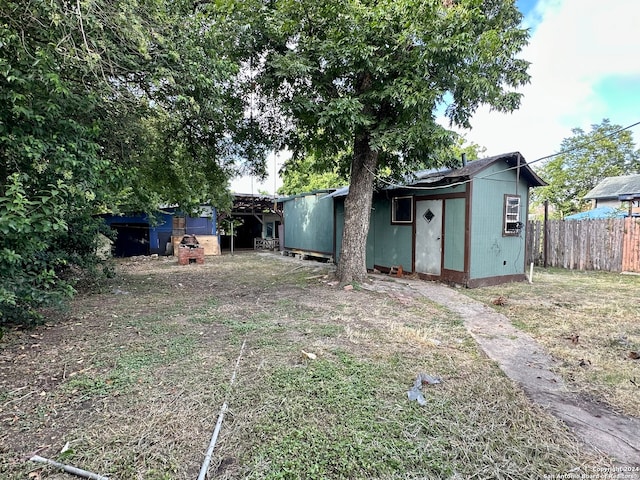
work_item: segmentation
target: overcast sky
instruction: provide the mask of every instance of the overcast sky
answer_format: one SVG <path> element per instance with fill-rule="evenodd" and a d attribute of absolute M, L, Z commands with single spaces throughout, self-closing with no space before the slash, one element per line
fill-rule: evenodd
<path fill-rule="evenodd" d="M 532 63 L 529 72 L 532 77 L 530 84 L 520 90 L 524 95 L 520 109 L 511 114 L 499 114 L 482 107 L 472 119 L 472 130 L 462 132 L 468 140 L 487 148 L 487 156 L 519 150 L 529 162 L 558 151 L 563 138 L 571 136 L 571 129 L 577 127 L 589 130 L 591 125 L 608 118 L 615 124 L 626 126 L 640 121 L 640 0 L 517 0 L 518 6 L 525 15 L 524 26 L 530 29 L 530 40 L 520 56 Z M 235 180 L 230 187 L 237 193 L 256 193 L 260 190 L 272 192 L 281 185 L 279 178 L 274 184 L 274 160 L 278 169 L 286 157 L 282 155 L 269 157 L 269 179 L 262 184 L 247 178 Z M 640 126 L 631 129 L 636 143 L 640 142 Z"/>

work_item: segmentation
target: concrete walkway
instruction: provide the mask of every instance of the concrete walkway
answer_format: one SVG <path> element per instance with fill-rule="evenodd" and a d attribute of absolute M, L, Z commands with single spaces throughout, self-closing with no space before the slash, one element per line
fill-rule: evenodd
<path fill-rule="evenodd" d="M 616 414 L 606 407 L 584 399 L 570 392 L 561 377 L 551 371 L 555 362 L 532 337 L 514 327 L 508 318 L 487 306 L 464 295 L 452 288 L 437 283 L 398 278 L 396 284 L 405 286 L 442 305 L 461 316 L 467 329 L 487 355 L 496 362 L 506 375 L 520 386 L 529 398 L 566 423 L 589 448 L 606 454 L 617 461 L 619 467 L 640 467 L 640 419 Z M 625 475 L 625 478 L 640 478 L 640 473 Z M 390 277 L 384 276 L 387 286 Z"/>

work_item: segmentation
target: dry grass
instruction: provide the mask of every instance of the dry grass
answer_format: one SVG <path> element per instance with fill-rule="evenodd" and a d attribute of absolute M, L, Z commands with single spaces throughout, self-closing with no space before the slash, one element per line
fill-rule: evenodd
<path fill-rule="evenodd" d="M 465 291 L 468 295 L 483 301 L 510 318 L 515 325 L 529 332 L 559 361 L 558 372 L 574 390 L 608 404 L 619 411 L 640 417 L 640 360 L 631 358 L 633 352 L 640 352 L 640 276 L 598 272 L 581 272 L 552 269 L 537 269 L 534 273 L 534 284 L 520 283 Z M 505 298 L 504 306 L 494 305 L 493 300 L 501 296 Z"/>
<path fill-rule="evenodd" d="M 33 452 L 118 479 L 195 479 L 223 401 L 230 405 L 212 461 L 210 475 L 223 479 L 256 478 L 380 478 L 391 479 L 430 478 L 539 478 L 548 474 L 592 472 L 591 468 L 610 465 L 607 460 L 585 452 L 563 425 L 530 402 L 476 347 L 458 318 L 432 303 L 390 286 L 386 294 L 359 288 L 349 292 L 328 285 L 325 265 L 250 254 L 209 258 L 204 266 L 178 267 L 174 261 L 162 259 L 122 263 L 118 278 L 102 292 L 77 298 L 66 319 L 28 331 L 8 331 L 0 345 L 0 478 L 64 478 L 50 469 L 25 461 Z M 406 393 L 418 372 L 441 376 L 444 383 L 425 388 L 426 408 L 408 401 Z M 247 342 L 233 389 L 228 385 L 243 340 Z M 318 355 L 314 361 L 301 354 L 301 350 Z M 59 454 L 68 441 L 70 450 Z"/>

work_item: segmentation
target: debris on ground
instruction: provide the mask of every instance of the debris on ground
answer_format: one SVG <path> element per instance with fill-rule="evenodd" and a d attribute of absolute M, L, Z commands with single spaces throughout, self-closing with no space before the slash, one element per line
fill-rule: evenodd
<path fill-rule="evenodd" d="M 302 350 L 301 349 L 302 356 L 308 359 L 312 360 L 316 360 L 317 358 L 316 354 Z"/>
<path fill-rule="evenodd" d="M 507 303 L 507 298 L 504 296 L 500 295 L 500 296 L 492 300 L 493 305 L 501 306 L 505 306 Z"/>
<path fill-rule="evenodd" d="M 404 277 L 403 276 L 403 267 L 400 265 L 396 266 L 392 266 L 389 271 L 389 276 L 394 276 L 400 278 Z"/>
<path fill-rule="evenodd" d="M 422 387 L 426 385 L 432 385 L 441 383 L 441 379 L 437 377 L 434 377 L 424 373 L 419 373 L 416 378 L 413 385 L 409 391 L 407 392 L 408 398 L 411 401 L 416 400 L 420 406 L 425 406 L 427 402 L 426 401 L 421 391 Z"/>
<path fill-rule="evenodd" d="M 565 338 L 565 339 L 570 340 L 572 344 L 578 344 L 580 336 L 577 334 L 573 334 L 573 335 L 566 337 Z"/>
<path fill-rule="evenodd" d="M 635 360 L 636 360 L 640 359 L 640 352 L 634 351 L 630 351 L 628 355 L 629 358 Z"/>
<path fill-rule="evenodd" d="M 617 338 L 614 341 L 620 345 L 627 347 L 631 344 L 630 343 L 627 336 L 622 334 L 619 334 Z"/>

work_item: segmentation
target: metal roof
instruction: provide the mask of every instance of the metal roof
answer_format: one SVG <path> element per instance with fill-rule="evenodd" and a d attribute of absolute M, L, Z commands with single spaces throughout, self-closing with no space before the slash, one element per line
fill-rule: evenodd
<path fill-rule="evenodd" d="M 234 214 L 259 212 L 270 211 L 274 211 L 274 202 L 278 203 L 282 201 L 279 197 L 251 194 L 233 194 L 233 200 L 232 213 Z"/>
<path fill-rule="evenodd" d="M 330 195 L 337 189 L 333 188 L 329 188 L 327 189 L 320 189 L 307 192 L 301 193 L 279 198 L 279 202 L 285 202 L 293 200 L 297 198 L 303 197 L 311 195 L 316 195 L 327 194 L 326 196 Z"/>
<path fill-rule="evenodd" d="M 440 168 L 417 171 L 410 175 L 405 184 L 390 186 L 384 190 L 392 190 L 406 188 L 425 186 L 446 186 L 457 182 L 466 181 L 480 175 L 482 171 L 498 161 L 505 161 L 509 167 L 514 169 L 520 166 L 521 175 L 526 178 L 531 186 L 544 186 L 548 184 L 538 176 L 526 162 L 523 156 L 518 152 L 512 152 L 476 160 L 470 161 L 464 166 L 457 168 Z M 328 197 L 341 197 L 348 195 L 349 187 L 344 187 L 328 195 Z"/>
<path fill-rule="evenodd" d="M 610 177 L 604 179 L 584 196 L 585 199 L 616 199 L 621 195 L 629 195 L 640 194 L 640 174 L 636 174 L 634 175 L 629 175 Z"/>
<path fill-rule="evenodd" d="M 481 159 L 470 161 L 463 167 L 451 169 L 444 169 L 428 170 L 420 172 L 416 172 L 417 181 L 407 186 L 417 186 L 427 184 L 441 184 L 445 185 L 459 181 L 468 180 L 479 175 L 485 169 L 498 161 L 505 161 L 510 168 L 516 168 L 520 165 L 520 172 L 529 182 L 531 186 L 544 186 L 548 184 L 536 174 L 527 163 L 523 156 L 518 152 L 511 152 Z"/>

